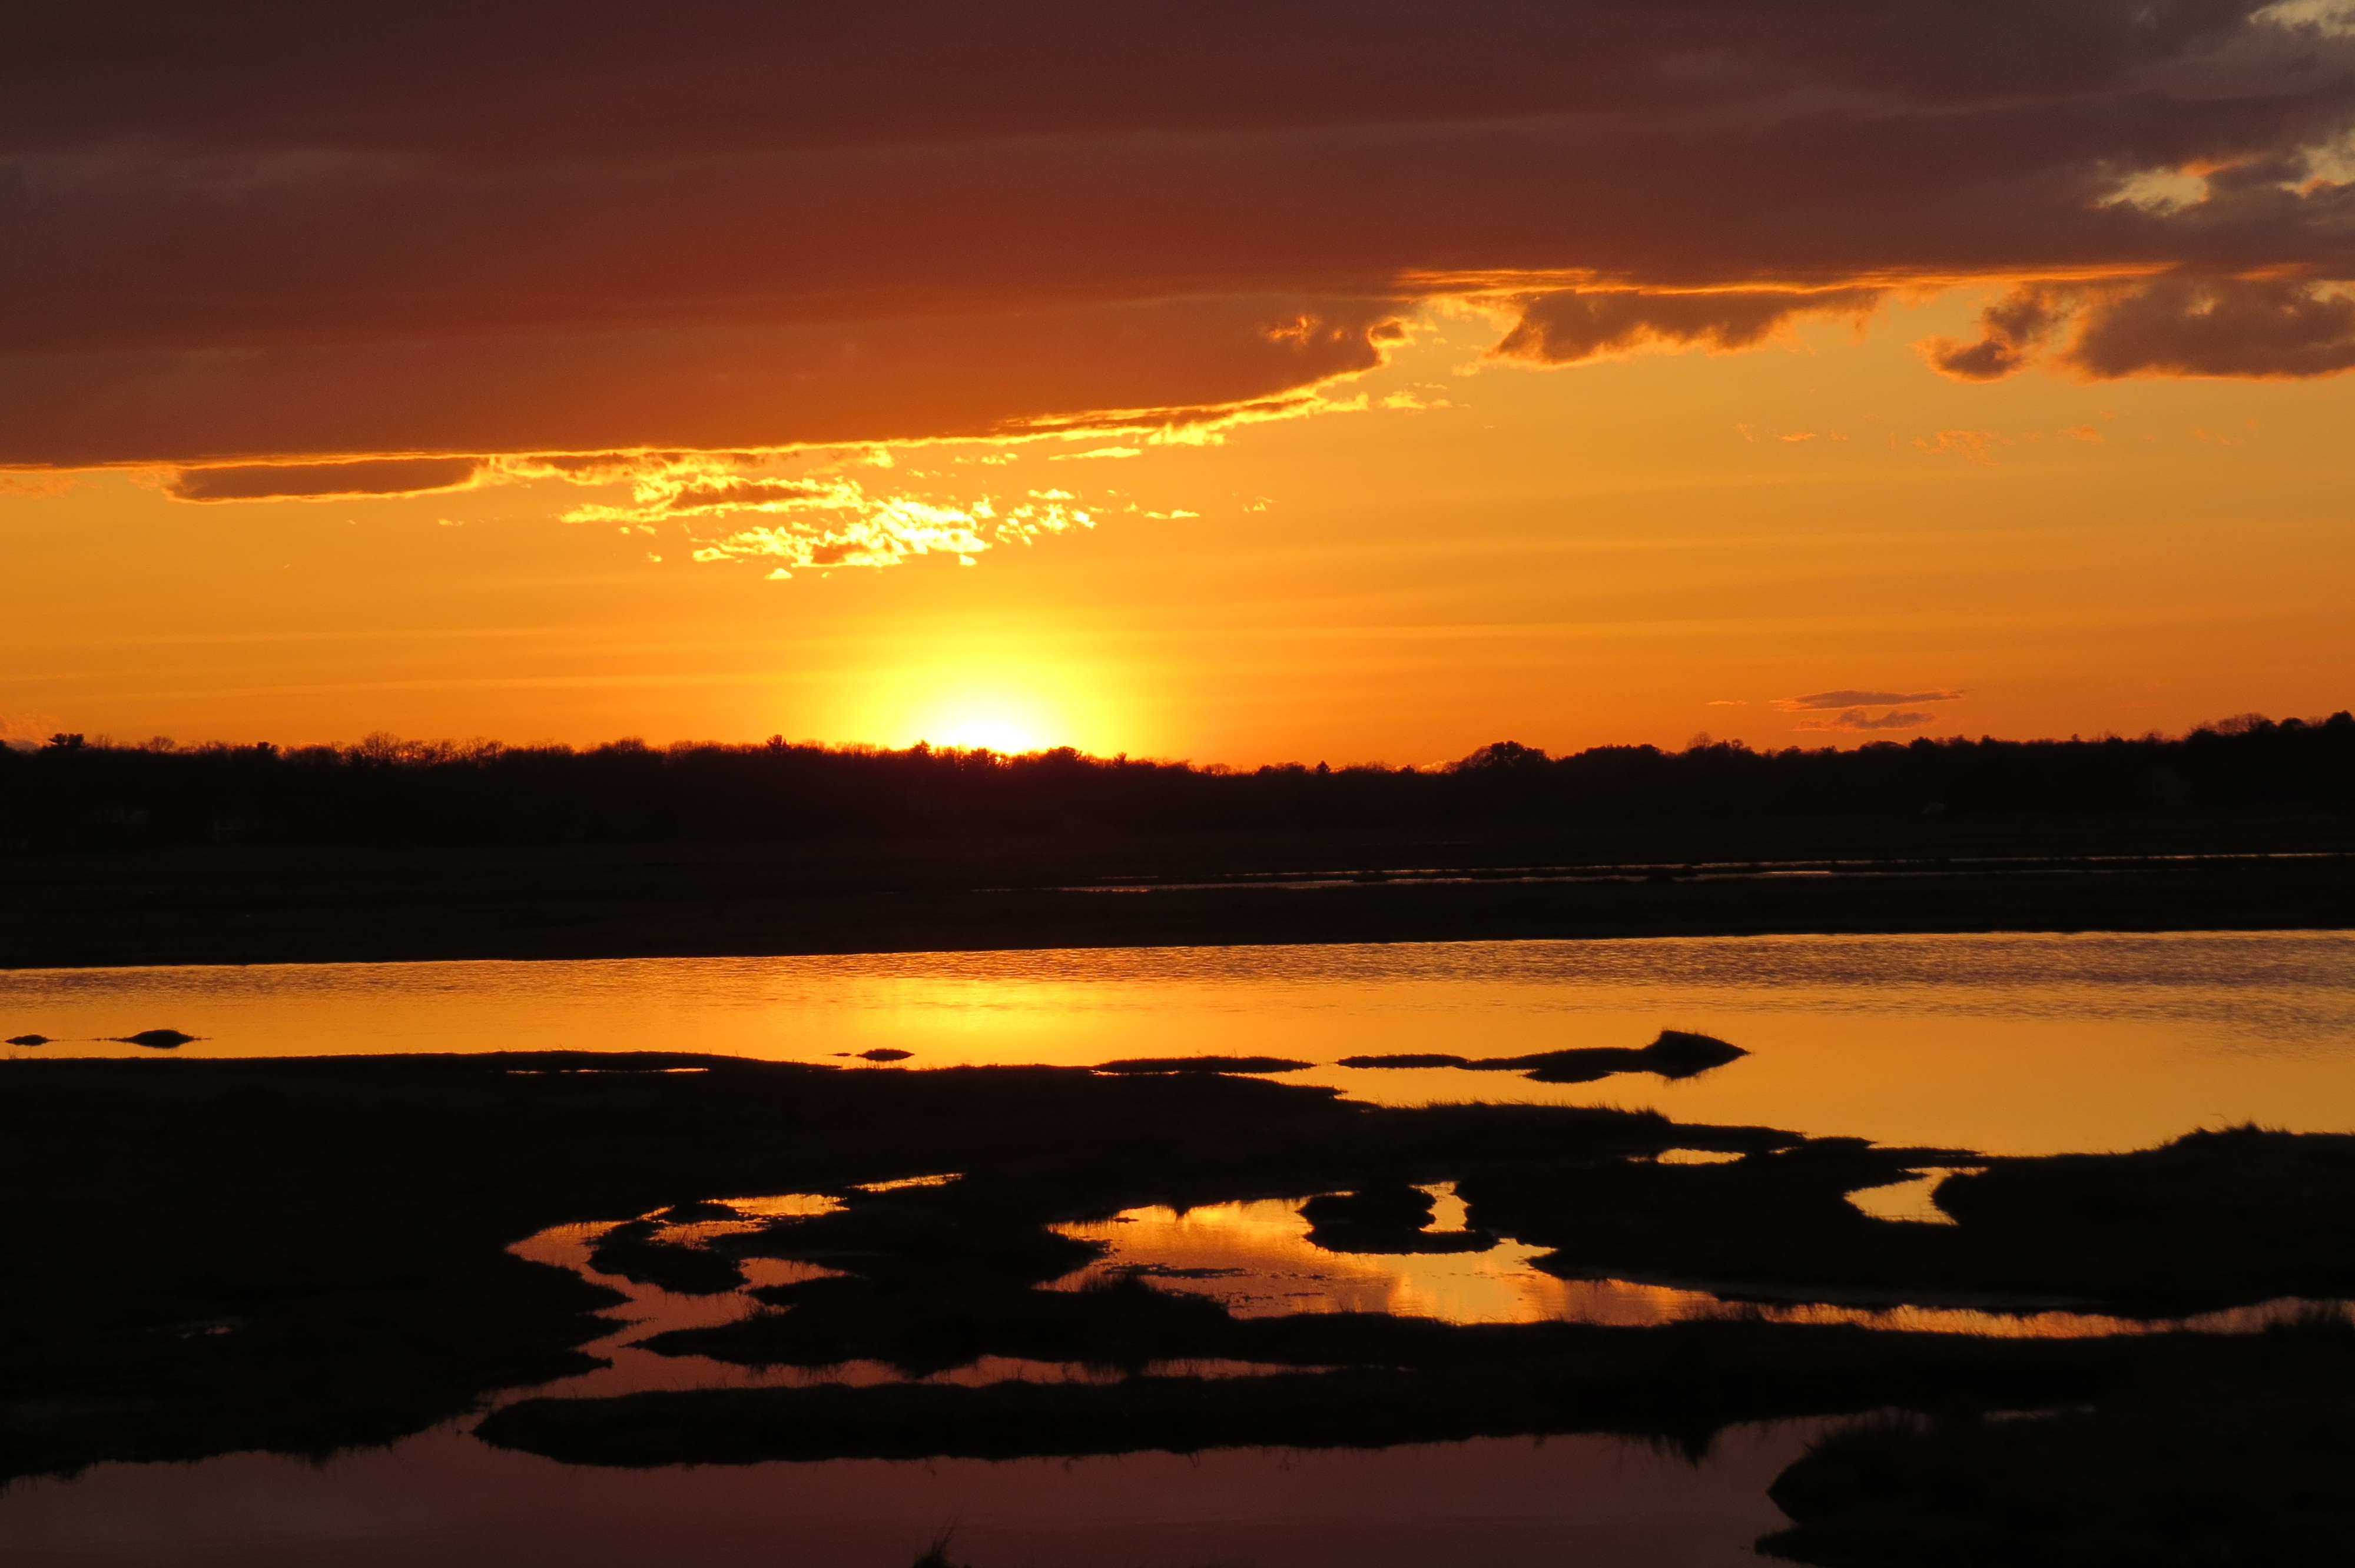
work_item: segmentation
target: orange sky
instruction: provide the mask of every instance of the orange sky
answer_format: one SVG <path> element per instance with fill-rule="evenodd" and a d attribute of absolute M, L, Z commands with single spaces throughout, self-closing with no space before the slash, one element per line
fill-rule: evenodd
<path fill-rule="evenodd" d="M 627 487 L 526 483 L 410 498 L 187 503 L 112 475 L 52 496 L 0 500 L 13 569 L 0 702 L 19 735 L 66 726 L 130 738 L 350 738 L 367 730 L 519 740 L 788 736 L 899 744 L 996 720 L 1035 740 L 1245 764 L 1294 758 L 1429 762 L 1507 736 L 1555 749 L 1632 739 L 1679 746 L 1697 730 L 1772 745 L 1852 740 L 1774 702 L 1825 690 L 1963 691 L 1912 735 L 2168 729 L 2246 709 L 2300 714 L 2345 705 L 2355 683 L 2348 616 L 2355 391 L 2348 383 L 2156 379 L 2089 386 L 2040 374 L 1978 387 L 1925 374 L 1908 344 L 1968 305 L 1958 298 L 1891 312 L 1863 334 L 1832 323 L 1747 355 L 1654 354 L 1558 371 L 1477 368 L 1478 323 L 1453 320 L 1332 400 L 1411 394 L 1430 407 L 1327 413 L 1229 430 L 1223 444 L 1152 446 L 1124 440 L 899 449 L 892 468 L 841 463 L 866 491 L 963 503 L 1067 490 L 1094 524 L 983 551 L 770 578 L 768 558 L 694 560 L 697 545 L 740 530 L 745 515 L 635 528 L 561 519 L 585 504 L 628 505 Z"/>
<path fill-rule="evenodd" d="M 2245 710 L 2307 715 L 2355 702 L 2348 605 L 2355 256 L 2355 43 L 2330 6 L 1995 4 L 1932 52 L 1901 5 L 1474 5 L 1520 30 L 1413 5 L 1329 38 L 1314 6 L 1204 7 L 1184 37 L 1094 26 L 1034 0 L 965 37 L 961 10 L 904 0 L 784 39 L 734 0 L 699 0 L 671 36 L 623 50 L 573 6 L 571 43 L 543 48 L 544 5 L 389 11 L 364 48 L 331 16 L 247 0 L 195 31 L 147 0 L 117 0 L 0 37 L 0 161 L 18 218 L 0 260 L 0 738 L 352 739 L 366 732 L 589 742 L 618 736 L 1056 744 L 1215 761 L 1433 761 L 1506 737 L 1557 750 L 1621 741 L 1849 744 L 1875 736 L 2167 730 Z M 833 73 L 789 103 L 754 69 L 790 45 Z M 620 71 L 634 95 L 602 118 L 581 107 Z M 854 111 L 893 90 L 917 107 L 894 120 Z M 1288 37 L 1322 66 L 1261 69 Z M 465 21 L 476 44 L 449 58 L 435 27 Z"/>

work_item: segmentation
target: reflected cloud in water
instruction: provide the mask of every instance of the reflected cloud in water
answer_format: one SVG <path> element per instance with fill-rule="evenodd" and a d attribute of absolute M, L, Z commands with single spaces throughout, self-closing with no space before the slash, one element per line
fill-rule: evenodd
<path fill-rule="evenodd" d="M 1297 1312 L 1383 1312 L 1463 1323 L 1521 1323 L 1554 1320 L 1636 1327 L 1733 1315 L 1802 1324 L 1854 1324 L 1876 1330 L 2032 1338 L 2067 1338 L 2187 1330 L 2250 1333 L 2294 1318 L 2310 1303 L 2291 1298 L 2178 1319 L 2140 1319 L 2062 1309 L 2006 1311 L 1990 1305 L 1930 1305 L 1893 1300 L 1777 1300 L 1749 1294 L 1624 1279 L 1561 1277 L 1532 1266 L 1550 1250 L 1505 1239 L 1483 1252 L 1429 1255 L 1336 1253 L 1314 1245 L 1298 1200 L 1264 1200 L 1178 1210 L 1159 1206 L 1128 1211 L 1111 1221 L 1059 1226 L 1067 1234 L 1106 1243 L 1114 1249 L 1102 1263 L 1059 1283 L 1065 1289 L 1123 1272 L 1141 1274 L 1159 1287 L 1209 1295 L 1242 1318 Z M 1464 1204 L 1444 1183 L 1426 1190 L 1436 1197 L 1433 1231 L 1464 1229 Z M 1944 1172 L 1896 1188 L 1869 1190 L 1851 1199 L 1907 1192 L 1897 1206 L 1910 1208 Z"/>

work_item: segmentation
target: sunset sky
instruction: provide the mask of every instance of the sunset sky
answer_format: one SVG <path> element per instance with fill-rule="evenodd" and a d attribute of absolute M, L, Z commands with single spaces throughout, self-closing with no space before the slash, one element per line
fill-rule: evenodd
<path fill-rule="evenodd" d="M 1948 735 L 2169 731 L 2245 710 L 2308 715 L 2354 704 L 2355 12 L 2227 0 L 1902 0 L 1074 4 L 349 5 L 36 2 L 0 19 L 0 736 L 303 741 L 403 736 L 1052 744 L 1211 761 L 1434 762 L 1505 737 L 1553 749 L 1710 735 L 1774 747 Z"/>

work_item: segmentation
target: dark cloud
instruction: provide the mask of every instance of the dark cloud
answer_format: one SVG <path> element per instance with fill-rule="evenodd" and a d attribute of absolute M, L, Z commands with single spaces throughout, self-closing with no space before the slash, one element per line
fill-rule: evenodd
<path fill-rule="evenodd" d="M 982 431 L 1024 421 L 1275 397 L 1374 362 L 1385 323 L 1416 295 L 1465 292 L 1524 304 L 1504 353 L 1559 364 L 1651 342 L 1744 347 L 1804 309 L 1861 309 L 1876 289 L 1976 280 L 2083 284 L 2081 358 L 2090 374 L 2311 374 L 2338 367 L 2326 293 L 2262 298 L 2232 280 L 2355 278 L 2355 194 L 2308 155 L 2355 126 L 2355 42 L 2247 0 L 1991 0 L 1967 15 L 1911 0 L 1193 0 L 1184 7 L 933 0 L 680 0 L 658 17 L 616 0 L 358 0 L 333 6 L 283 0 L 23 0 L 0 11 L 0 458 L 20 465 L 778 444 Z M 2040 350 L 2025 318 L 1939 360 L 1954 375 L 2001 375 Z M 2168 295 L 2101 293 L 2102 282 L 2158 273 L 2211 301 L 2167 323 Z M 2171 171 L 2194 200 L 2126 201 L 2136 177 Z"/>
<path fill-rule="evenodd" d="M 1245 297 L 1062 310 L 835 322 L 677 325 L 621 332 L 464 334 L 249 346 L 122 348 L 87 355 L 0 355 L 0 464 L 251 460 L 284 453 L 598 451 L 637 447 L 735 448 L 1208 420 L 1233 405 L 1377 364 L 1375 335 L 1395 309 L 1393 302 Z"/>
<path fill-rule="evenodd" d="M 409 494 L 460 488 L 474 479 L 482 464 L 465 457 L 377 460 L 327 464 L 268 464 L 181 469 L 165 485 L 166 493 L 184 501 L 228 501 Z"/>
<path fill-rule="evenodd" d="M 1792 712 L 1957 700 L 1966 694 L 1955 689 L 1934 689 L 1908 692 L 1883 692 L 1842 689 L 1778 699 L 1774 705 L 1784 711 Z"/>
<path fill-rule="evenodd" d="M 1097 0 L 865 0 L 854 6 L 800 0 L 672 0 L 657 23 L 629 0 L 217 0 L 196 11 L 175 0 L 22 0 L 0 18 L 0 138 L 49 151 L 117 141 L 216 148 L 320 146 L 469 153 L 488 143 L 536 154 L 694 154 L 714 147 L 925 146 L 1071 133 L 1227 134 L 1388 122 L 1410 125 L 1608 110 L 1666 113 L 1786 98 L 1795 81 L 1939 105 L 2115 92 L 2230 43 L 2258 6 L 2235 0 L 1982 0 L 1962 29 L 1940 8 L 1887 0 L 1391 0 L 1345 6 L 1293 0 L 1201 0 L 1109 10 Z"/>
<path fill-rule="evenodd" d="M 2329 375 L 2355 366 L 2355 297 L 2312 281 L 2274 278 L 2251 279 L 2174 274 L 2128 283 L 2030 286 L 2015 291 L 1982 313 L 1982 339 L 1967 344 L 1935 339 L 1923 348 L 1936 368 L 1964 379 L 1994 380 L 2025 367 L 2041 355 L 2051 363 L 2101 380 L 2147 374 L 2237 377 L 2299 377 Z"/>
<path fill-rule="evenodd" d="M 1544 293 L 1526 301 L 1518 320 L 1492 351 L 1497 357 L 1566 365 L 1651 344 L 1678 346 L 1700 344 L 1721 352 L 1753 347 L 1796 315 L 1823 313 L 1862 314 L 1878 302 L 1878 291 L 1853 289 L 1816 292 L 1736 291 L 1667 293 L 1629 291 L 1571 291 Z"/>
<path fill-rule="evenodd" d="M 2290 377 L 2326 375 L 2355 366 L 2355 299 L 2291 281 L 2169 278 L 2094 302 L 2089 308 L 2064 362 L 2096 378 L 2112 378 L 2150 373 L 2203 376 Z"/>
<path fill-rule="evenodd" d="M 808 481 L 762 479 L 730 476 L 685 484 L 661 498 L 659 511 L 667 514 L 691 514 L 808 504 L 826 501 L 831 493 L 828 485 Z"/>
<path fill-rule="evenodd" d="M 1936 722 L 1936 715 L 1922 712 L 1892 711 L 1874 715 L 1862 709 L 1848 709 L 1828 719 L 1803 721 L 1793 727 L 1798 732 L 1836 732 L 1864 733 L 1923 727 Z"/>
<path fill-rule="evenodd" d="M 2072 305 L 2065 291 L 2040 285 L 2017 290 L 1981 313 L 1982 338 L 1968 345 L 1941 339 L 1923 345 L 1931 363 L 1944 373 L 1966 380 L 1997 380 L 2024 367 L 2033 352 L 2066 317 Z"/>

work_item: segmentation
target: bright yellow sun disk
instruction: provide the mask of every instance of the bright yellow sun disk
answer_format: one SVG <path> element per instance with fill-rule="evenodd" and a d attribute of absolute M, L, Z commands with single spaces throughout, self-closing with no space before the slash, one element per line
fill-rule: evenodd
<path fill-rule="evenodd" d="M 1129 737 L 1112 722 L 1104 672 L 1092 661 L 1060 648 L 1046 652 L 1033 648 L 1030 640 L 993 628 L 956 628 L 939 631 L 903 662 L 876 670 L 864 692 L 849 691 L 835 732 L 900 748 L 917 744 L 1018 755 L 1067 746 L 1092 752 L 1120 749 Z"/>
<path fill-rule="evenodd" d="M 935 743 L 963 749 L 983 749 L 1009 754 L 1019 754 L 1039 749 L 1039 743 L 1031 734 L 1018 725 L 1001 718 L 977 716 L 960 723 L 939 736 Z"/>
<path fill-rule="evenodd" d="M 1000 678 L 978 680 L 951 678 L 912 694 L 898 728 L 901 745 L 921 740 L 934 746 L 1019 754 L 1060 745 L 1085 743 L 1077 736 L 1068 705 L 1050 698 L 1030 682 Z"/>

